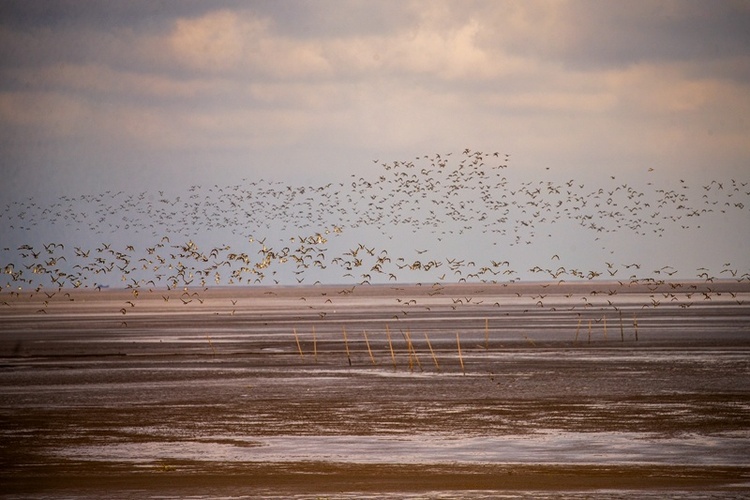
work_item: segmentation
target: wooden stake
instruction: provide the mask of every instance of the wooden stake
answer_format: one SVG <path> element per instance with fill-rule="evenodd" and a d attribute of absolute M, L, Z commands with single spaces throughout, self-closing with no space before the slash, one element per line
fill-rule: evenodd
<path fill-rule="evenodd" d="M 434 351 L 429 340 L 427 333 L 425 331 L 425 338 L 429 349 L 433 359 L 435 365 L 438 371 L 441 371 L 439 364 Z"/>
<path fill-rule="evenodd" d="M 386 333 L 393 364 L 394 370 L 396 369 L 396 362 L 395 353 L 393 347 L 390 331 L 388 325 L 386 325 Z"/>
<path fill-rule="evenodd" d="M 297 328 L 293 328 L 295 339 L 298 349 L 301 359 L 304 359 L 304 355 L 302 350 L 301 347 L 298 335 L 296 329 Z"/>
<path fill-rule="evenodd" d="M 606 316 L 603 317 L 604 335 L 604 339 L 607 340 L 607 329 Z"/>
<path fill-rule="evenodd" d="M 588 342 L 590 345 L 591 340 L 592 324 L 592 320 L 589 320 L 588 327 Z"/>
<path fill-rule="evenodd" d="M 410 332 L 407 328 L 406 334 L 407 344 L 408 349 L 410 353 L 410 358 L 413 353 L 414 359 L 421 372 L 423 369 L 416 352 L 410 337 Z"/>
<path fill-rule="evenodd" d="M 633 319 L 634 331 L 635 336 L 635 340 L 638 341 L 638 325 L 636 316 L 634 315 Z"/>
<path fill-rule="evenodd" d="M 347 337 L 346 331 L 344 326 L 342 326 L 343 335 L 344 339 L 346 352 L 349 365 L 349 366 L 353 366 L 352 365 L 350 354 Z"/>
<path fill-rule="evenodd" d="M 377 365 L 377 364 L 374 358 L 370 345 L 368 340 L 366 331 L 363 330 L 364 337 L 369 355 L 373 365 Z"/>
<path fill-rule="evenodd" d="M 578 326 L 577 327 L 574 342 L 577 342 L 581 325 L 582 319 L 583 318 L 579 318 Z"/>
<path fill-rule="evenodd" d="M 315 327 L 313 324 L 312 331 L 313 338 L 314 356 L 315 361 L 317 364 L 317 341 L 315 329 Z"/>
<path fill-rule="evenodd" d="M 623 322 L 622 313 L 620 310 L 619 314 L 620 322 L 621 342 L 624 342 L 624 331 Z"/>
<path fill-rule="evenodd" d="M 216 352 L 215 348 L 213 344 L 210 336 L 206 334 L 206 337 L 210 346 L 212 350 L 214 358 L 216 356 Z"/>
<path fill-rule="evenodd" d="M 407 349 L 408 363 L 408 367 L 410 372 L 413 372 L 413 361 L 411 351 L 407 337 L 403 330 L 399 330 L 402 335 L 406 344 Z"/>

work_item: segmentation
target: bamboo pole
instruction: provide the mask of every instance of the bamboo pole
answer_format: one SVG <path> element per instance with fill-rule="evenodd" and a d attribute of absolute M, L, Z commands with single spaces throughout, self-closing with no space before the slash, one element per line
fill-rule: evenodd
<path fill-rule="evenodd" d="M 427 334 L 425 331 L 425 338 L 432 357 L 437 370 L 440 372 L 441 370 L 436 356 L 429 339 Z"/>
<path fill-rule="evenodd" d="M 635 340 L 638 341 L 638 325 L 636 316 L 634 315 L 633 319 L 633 323 L 634 329 Z"/>
<path fill-rule="evenodd" d="M 410 372 L 413 372 L 414 366 L 411 351 L 407 337 L 404 331 L 400 329 L 400 332 L 406 344 L 407 355 L 408 363 L 408 367 Z"/>
<path fill-rule="evenodd" d="M 604 339 L 607 340 L 607 331 L 606 314 L 603 318 L 604 335 Z"/>
<path fill-rule="evenodd" d="M 298 334 L 295 327 L 293 330 L 297 347 L 298 347 L 298 351 L 300 355 L 301 359 L 304 359 L 304 355 L 301 347 Z"/>
<path fill-rule="evenodd" d="M 582 318 L 579 318 L 578 325 L 576 331 L 574 342 L 576 342 L 577 344 L 580 329 L 582 320 Z"/>
<path fill-rule="evenodd" d="M 588 323 L 588 342 L 590 345 L 591 340 L 592 326 L 592 320 L 590 319 Z"/>
<path fill-rule="evenodd" d="M 205 335 L 208 341 L 210 347 L 211 347 L 214 358 L 216 355 L 216 350 L 212 342 L 211 337 L 207 334 Z"/>
<path fill-rule="evenodd" d="M 352 366 L 352 363 L 349 349 L 347 335 L 346 330 L 344 326 L 342 326 L 343 335 L 344 339 L 346 352 L 349 365 L 350 366 Z"/>
<path fill-rule="evenodd" d="M 410 357 L 413 353 L 414 359 L 421 372 L 423 369 L 416 352 L 412 342 L 409 329 L 408 328 L 406 332 L 407 346 L 410 353 Z"/>
<path fill-rule="evenodd" d="M 314 324 L 312 328 L 313 342 L 314 357 L 316 364 L 317 362 L 317 341 L 315 329 L 315 328 Z"/>
<path fill-rule="evenodd" d="M 390 331 L 388 325 L 386 325 L 386 333 L 388 342 L 394 370 L 396 369 L 396 362 L 395 353 L 393 347 Z"/>
<path fill-rule="evenodd" d="M 623 322 L 622 313 L 620 310 L 619 314 L 620 324 L 621 342 L 624 342 L 624 331 Z"/>
<path fill-rule="evenodd" d="M 366 331 L 363 330 L 364 337 L 369 355 L 373 365 L 377 365 L 376 361 L 375 360 L 370 346 Z"/>

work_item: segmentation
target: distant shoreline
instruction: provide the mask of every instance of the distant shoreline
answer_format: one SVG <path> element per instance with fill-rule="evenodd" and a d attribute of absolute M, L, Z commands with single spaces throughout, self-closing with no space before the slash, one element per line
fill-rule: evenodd
<path fill-rule="evenodd" d="M 315 293 L 337 290 L 348 290 L 359 295 L 382 295 L 382 290 L 392 290 L 396 296 L 406 292 L 419 292 L 420 290 L 439 289 L 458 292 L 469 289 L 474 290 L 480 289 L 500 293 L 514 293 L 522 289 L 541 289 L 551 293 L 606 291 L 616 287 L 618 293 L 638 293 L 657 292 L 662 290 L 677 291 L 686 291 L 690 290 L 720 292 L 750 292 L 750 280 L 723 279 L 711 280 L 651 280 L 641 279 L 629 281 L 616 280 L 556 281 L 523 281 L 488 283 L 456 282 L 447 283 L 443 282 L 378 283 L 356 284 L 349 283 L 281 285 L 251 285 L 189 286 L 172 288 L 160 287 L 61 287 L 45 287 L 33 289 L 19 289 L 5 288 L 0 292 L 0 296 L 14 294 L 25 295 L 46 292 L 78 294 L 131 294 L 136 290 L 140 293 L 163 293 L 188 291 L 222 295 L 232 294 L 251 295 L 258 293 L 264 294 L 270 291 L 282 296 L 290 292 L 311 292 Z"/>

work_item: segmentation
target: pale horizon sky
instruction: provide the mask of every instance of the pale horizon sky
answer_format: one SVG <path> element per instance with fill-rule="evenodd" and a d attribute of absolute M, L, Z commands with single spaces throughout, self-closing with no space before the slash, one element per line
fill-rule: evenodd
<path fill-rule="evenodd" d="M 741 187 L 750 175 L 750 1 L 211 1 L 56 1 L 44 2 L 6 1 L 0 3 L 0 152 L 2 205 L 31 198 L 45 206 L 63 196 L 124 192 L 133 195 L 166 191 L 169 196 L 184 195 L 189 186 L 235 186 L 264 180 L 281 182 L 293 188 L 349 182 L 351 176 L 373 181 L 383 174 L 382 164 L 469 150 L 509 155 L 507 172 L 518 182 L 575 182 L 586 185 L 624 184 L 680 189 L 682 183 L 693 187 L 694 201 L 703 199 L 697 190 L 715 180 Z M 712 222 L 710 240 L 720 251 L 701 249 L 702 258 L 716 254 L 737 259 L 740 268 L 750 268 L 743 241 L 750 240 L 748 209 L 734 208 L 729 217 Z M 672 235 L 660 256 L 691 241 L 705 246 L 704 234 L 691 237 Z M 702 261 L 685 259 L 691 274 Z"/>

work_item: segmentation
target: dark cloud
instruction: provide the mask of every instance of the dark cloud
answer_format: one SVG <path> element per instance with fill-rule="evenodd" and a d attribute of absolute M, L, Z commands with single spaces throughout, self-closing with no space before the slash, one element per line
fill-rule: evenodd
<path fill-rule="evenodd" d="M 220 1 L 204 2 L 197 0 L 187 0 L 178 2 L 158 0 L 132 0 L 128 1 L 108 0 L 57 0 L 41 2 L 29 2 L 21 0 L 10 0 L 0 3 L 0 24 L 18 29 L 49 28 L 83 28 L 104 30 L 110 28 L 125 27 L 136 30 L 159 29 L 179 16 L 197 16 L 216 9 L 237 7 L 241 2 Z"/>
<path fill-rule="evenodd" d="M 352 36 L 366 36 L 370 34 L 382 34 L 414 22 L 418 13 L 401 0 L 390 0 L 374 2 L 363 0 L 343 2 L 331 0 L 309 1 L 290 1 L 262 0 L 256 1 L 218 0 L 209 2 L 198 0 L 165 1 L 161 0 L 57 0 L 41 2 L 30 2 L 22 0 L 8 0 L 0 3 L 0 24 L 18 29 L 49 28 L 93 28 L 101 30 L 126 27 L 137 31 L 162 30 L 179 17 L 199 17 L 207 13 L 224 9 L 251 12 L 262 17 L 271 19 L 276 30 L 286 36 L 298 38 Z"/>
<path fill-rule="evenodd" d="M 518 4 L 492 2 L 477 6 L 474 15 L 481 26 L 479 43 L 488 48 L 532 59 L 553 61 L 567 68 L 579 70 L 618 69 L 637 64 L 692 63 L 703 65 L 722 59 L 750 57 L 750 2 L 661 1 L 639 0 L 624 2 L 616 0 L 575 0 L 567 3 L 525 2 Z"/>
<path fill-rule="evenodd" d="M 568 21 L 577 35 L 570 38 L 570 43 L 557 46 L 562 51 L 558 54 L 569 66 L 584 68 L 601 67 L 606 68 L 619 67 L 646 62 L 678 62 L 698 60 L 708 60 L 750 55 L 750 2 L 707 2 L 701 1 L 663 2 L 641 1 L 635 2 L 599 1 L 595 2 L 576 2 L 571 5 Z"/>
<path fill-rule="evenodd" d="M 417 28 L 426 12 L 436 11 L 445 18 L 441 22 L 460 25 L 473 16 L 481 26 L 483 43 L 520 55 L 557 60 L 568 67 L 579 69 L 614 68 L 645 62 L 710 60 L 750 56 L 750 3 L 742 1 L 717 3 L 694 0 L 675 2 L 641 0 L 622 2 L 617 0 L 575 1 L 568 4 L 519 4 L 497 2 L 437 3 L 415 4 L 393 0 L 373 2 L 364 0 L 343 2 L 330 0 L 282 2 L 271 0 L 247 2 L 228 0 L 207 2 L 199 0 L 170 1 L 150 0 L 57 0 L 45 2 L 9 0 L 0 3 L 0 27 L 22 35 L 18 38 L 23 44 L 0 49 L 0 55 L 6 62 L 23 54 L 30 63 L 36 57 L 83 62 L 110 57 L 106 46 L 94 45 L 86 34 L 91 32 L 126 31 L 134 36 L 167 33 L 178 18 L 194 18 L 222 9 L 247 12 L 271 21 L 270 29 L 283 37 L 297 39 L 322 39 L 376 36 L 385 36 Z M 511 25 L 519 9 L 526 20 L 522 27 Z"/>
<path fill-rule="evenodd" d="M 128 1 L 106 0 L 56 0 L 42 3 L 11 0 L 0 3 L 0 68 L 36 67 L 60 64 L 99 65 L 129 71 L 146 72 L 188 79 L 191 75 L 179 62 L 173 59 L 168 47 L 163 45 L 163 38 L 171 32 L 179 19 L 198 18 L 224 9 L 246 16 L 268 20 L 269 33 L 287 39 L 305 40 L 356 37 L 387 33 L 414 24 L 419 14 L 400 1 L 366 2 L 301 1 L 294 2 L 260 1 L 249 2 L 226 0 L 207 2 L 199 0 L 169 1 L 134 0 Z M 13 78 L 3 74 L 2 88 L 19 85 Z"/>

